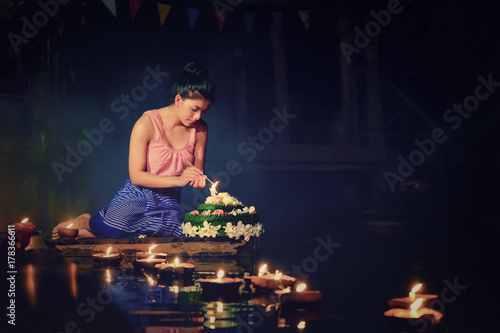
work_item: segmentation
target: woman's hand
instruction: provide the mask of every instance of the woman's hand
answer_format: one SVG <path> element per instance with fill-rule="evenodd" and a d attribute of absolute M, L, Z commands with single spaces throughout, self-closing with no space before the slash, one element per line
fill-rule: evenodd
<path fill-rule="evenodd" d="M 206 184 L 206 180 L 207 176 L 206 175 L 202 175 L 202 176 L 197 177 L 197 179 L 191 182 L 190 181 L 190 185 L 194 188 L 204 188 Z"/>
<path fill-rule="evenodd" d="M 181 176 L 179 176 L 179 186 L 183 187 L 187 185 L 188 184 L 193 185 L 200 177 L 204 177 L 203 172 L 197 168 L 195 167 L 187 167 L 183 172 Z"/>

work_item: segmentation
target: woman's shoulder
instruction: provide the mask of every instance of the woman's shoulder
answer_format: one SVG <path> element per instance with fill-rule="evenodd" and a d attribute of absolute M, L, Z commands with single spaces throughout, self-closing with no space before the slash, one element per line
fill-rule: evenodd
<path fill-rule="evenodd" d="M 150 134 L 154 132 L 154 128 L 153 121 L 152 117 L 154 117 L 154 113 L 149 112 L 151 111 L 147 111 L 142 114 L 142 115 L 136 122 L 133 129 Z"/>

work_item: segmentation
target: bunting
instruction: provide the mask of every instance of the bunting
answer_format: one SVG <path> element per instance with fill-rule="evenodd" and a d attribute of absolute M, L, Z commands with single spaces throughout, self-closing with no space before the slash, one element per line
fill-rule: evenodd
<path fill-rule="evenodd" d="M 143 0 L 129 0 L 131 15 L 132 21 L 134 20 L 137 13 L 141 5 Z"/>
<path fill-rule="evenodd" d="M 227 11 L 223 10 L 216 10 L 215 13 L 216 18 L 218 23 L 220 33 L 222 31 L 227 15 Z"/>
<path fill-rule="evenodd" d="M 171 8 L 171 5 L 163 4 L 159 3 L 157 4 L 161 25 L 162 27 L 168 14 Z"/>
<path fill-rule="evenodd" d="M 193 8 L 187 8 L 187 12 L 190 26 L 191 30 L 192 30 L 197 19 L 199 13 L 199 9 Z"/>
<path fill-rule="evenodd" d="M 253 27 L 253 25 L 255 17 L 255 12 L 243 12 L 243 16 L 248 34 L 250 34 Z"/>
<path fill-rule="evenodd" d="M 311 10 L 300 10 L 302 11 L 298 11 L 298 13 L 303 23 L 306 30 L 309 30 L 310 24 L 310 18 Z"/>
<path fill-rule="evenodd" d="M 116 0 L 101 0 L 104 5 L 105 5 L 115 18 L 116 18 Z"/>

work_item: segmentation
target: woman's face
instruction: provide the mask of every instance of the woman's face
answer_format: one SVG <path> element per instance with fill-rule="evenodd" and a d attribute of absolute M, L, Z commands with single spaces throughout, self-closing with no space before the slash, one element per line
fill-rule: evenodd
<path fill-rule="evenodd" d="M 196 124 L 207 111 L 211 104 L 211 102 L 205 98 L 189 99 L 182 99 L 178 94 L 175 100 L 178 105 L 178 116 L 183 125 L 187 127 L 191 127 L 196 125 Z"/>

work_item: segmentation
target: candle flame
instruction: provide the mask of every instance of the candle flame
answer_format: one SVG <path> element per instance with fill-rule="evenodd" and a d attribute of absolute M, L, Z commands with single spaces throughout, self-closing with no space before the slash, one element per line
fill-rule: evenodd
<path fill-rule="evenodd" d="M 179 260 L 180 259 L 176 258 L 174 260 L 174 267 L 177 267 L 179 264 Z"/>
<path fill-rule="evenodd" d="M 216 188 L 219 182 L 218 180 L 217 182 L 213 183 L 213 184 L 210 189 L 212 193 L 213 190 L 214 194 L 217 194 L 217 192 Z"/>
<path fill-rule="evenodd" d="M 68 229 L 72 227 L 73 225 L 73 223 L 69 224 L 66 228 L 68 228 Z"/>
<path fill-rule="evenodd" d="M 108 257 L 110 254 L 112 247 L 108 247 L 107 252 L 106 250 L 106 255 L 104 256 Z"/>
<path fill-rule="evenodd" d="M 277 271 L 276 272 L 274 279 L 277 280 L 281 279 L 281 278 L 283 274 L 281 272 Z"/>
<path fill-rule="evenodd" d="M 173 286 L 172 291 L 175 293 L 179 293 L 179 286 Z"/>
<path fill-rule="evenodd" d="M 111 274 L 109 269 L 106 269 L 106 281 L 107 283 L 111 283 Z"/>
<path fill-rule="evenodd" d="M 305 321 L 301 321 L 297 326 L 298 329 L 304 329 L 305 327 L 306 322 Z"/>
<path fill-rule="evenodd" d="M 411 290 L 411 292 L 415 293 L 419 290 L 421 289 L 422 285 L 422 283 L 418 283 L 420 284 L 417 284 L 414 286 L 413 287 Z"/>
<path fill-rule="evenodd" d="M 151 254 L 152 249 L 153 249 L 157 246 L 159 245 L 157 244 L 155 245 L 153 245 L 149 247 L 149 252 L 148 250 L 149 254 Z"/>
<path fill-rule="evenodd" d="M 265 274 L 266 271 L 267 273 L 267 264 L 265 264 L 261 266 L 258 273 L 258 276 L 261 276 Z"/>
<path fill-rule="evenodd" d="M 24 218 L 21 222 L 22 223 L 24 223 L 28 221 L 30 219 L 28 217 Z"/>
<path fill-rule="evenodd" d="M 149 256 L 147 260 L 147 262 L 150 262 L 154 259 L 155 255 L 154 254 L 150 256 Z"/>
<path fill-rule="evenodd" d="M 223 270 L 219 270 L 217 274 L 217 278 L 220 279 L 224 276 L 224 272 Z"/>
<path fill-rule="evenodd" d="M 424 299 L 423 298 L 419 298 L 419 299 L 412 303 L 410 306 L 411 311 L 410 312 L 411 316 L 415 318 L 419 317 L 418 312 L 417 312 L 419 308 L 420 308 L 422 304 Z"/>
<path fill-rule="evenodd" d="M 296 288 L 296 291 L 299 292 L 301 292 L 305 290 L 306 288 L 306 284 L 304 283 L 299 284 Z"/>
<path fill-rule="evenodd" d="M 219 312 L 223 312 L 223 303 L 221 302 L 217 302 L 217 307 L 216 311 Z"/>
<path fill-rule="evenodd" d="M 209 322 L 211 323 L 215 323 L 215 320 L 216 318 L 212 316 L 209 318 Z"/>

